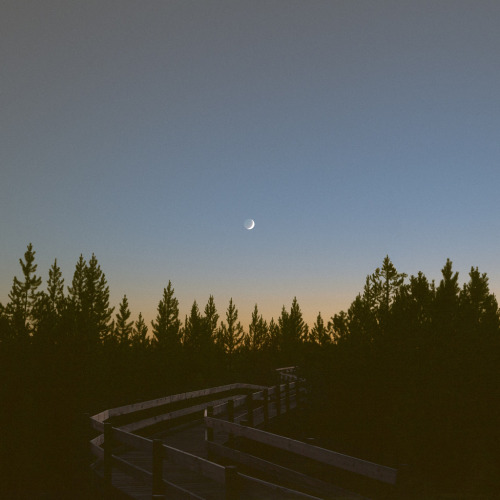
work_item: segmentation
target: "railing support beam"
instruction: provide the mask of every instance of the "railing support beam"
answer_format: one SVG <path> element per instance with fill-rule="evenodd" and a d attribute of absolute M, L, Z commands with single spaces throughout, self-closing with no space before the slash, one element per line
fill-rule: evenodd
<path fill-rule="evenodd" d="M 253 417 L 253 394 L 251 393 L 246 396 L 247 417 L 247 420 L 248 426 L 253 427 L 254 420 Z"/>
<path fill-rule="evenodd" d="M 103 463 L 104 471 L 104 488 L 107 495 L 110 496 L 112 491 L 112 448 L 113 444 L 112 439 L 112 423 L 104 423 L 104 465 Z"/>
<path fill-rule="evenodd" d="M 209 443 L 214 441 L 214 432 L 213 428 L 208 428 L 210 427 L 205 426 L 205 443 L 207 450 L 207 457 L 210 461 L 211 459 L 211 453 L 209 449 Z M 213 417 L 213 406 L 209 405 L 210 406 L 207 406 L 204 413 L 205 417 Z"/>
<path fill-rule="evenodd" d="M 264 427 L 267 428 L 269 423 L 269 398 L 268 389 L 264 389 L 263 392 L 263 409 L 264 423 Z"/>
<path fill-rule="evenodd" d="M 276 416 L 280 416 L 281 414 L 281 401 L 280 384 L 277 384 L 275 388 L 276 408 L 276 412 L 277 412 Z"/>
<path fill-rule="evenodd" d="M 234 400 L 230 398 L 227 402 L 227 407 L 228 421 L 232 423 L 234 422 Z M 228 438 L 228 443 L 231 448 L 234 444 L 234 435 L 231 433 L 229 433 Z"/>
<path fill-rule="evenodd" d="M 163 482 L 163 442 L 159 439 L 153 439 L 152 466 L 152 494 L 153 498 L 163 498 L 164 491 Z"/>
<path fill-rule="evenodd" d="M 239 484 L 237 468 L 236 466 L 225 466 L 225 500 L 239 500 Z"/>

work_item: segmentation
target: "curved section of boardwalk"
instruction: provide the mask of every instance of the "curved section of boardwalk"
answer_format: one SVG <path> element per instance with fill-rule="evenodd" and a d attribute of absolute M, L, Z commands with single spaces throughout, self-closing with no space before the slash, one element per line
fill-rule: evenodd
<path fill-rule="evenodd" d="M 107 410 L 91 417 L 91 427 L 102 433 L 91 441 L 91 450 L 97 459 L 92 468 L 101 479 L 105 495 L 111 496 L 118 491 L 127 497 L 136 499 L 167 498 L 216 500 L 217 499 L 279 499 L 363 498 L 358 495 L 341 489 L 308 476 L 302 471 L 293 470 L 248 454 L 234 448 L 235 439 L 248 439 L 307 457 L 388 483 L 396 482 L 396 470 L 312 446 L 259 430 L 273 418 L 289 411 L 301 403 L 304 390 L 300 385 L 292 367 L 278 370 L 282 383 L 270 388 L 246 384 L 234 384 L 197 391 Z M 266 472 L 266 480 L 258 479 L 260 472 Z"/>
<path fill-rule="evenodd" d="M 290 385 L 285 383 L 276 389 L 246 384 L 234 384 L 197 391 L 107 410 L 91 417 L 91 426 L 102 434 L 91 440 L 91 449 L 97 460 L 93 466 L 95 473 L 103 479 L 103 487 L 110 495 L 113 490 L 135 499 L 156 498 L 191 498 L 195 499 L 264 498 L 286 499 L 291 498 L 317 498 L 237 473 L 234 467 L 225 467 L 208 459 L 207 432 L 211 434 L 210 441 L 214 444 L 224 445 L 229 437 L 225 431 L 207 431 L 203 414 L 209 412 L 221 418 L 227 418 L 228 405 L 231 409 L 230 421 L 240 422 L 253 417 L 253 408 L 249 410 L 249 402 L 263 400 L 263 390 L 275 395 L 273 414 L 283 413 L 295 405 L 290 405 L 290 394 L 285 395 Z M 148 433 L 146 430 L 187 418 L 189 422 Z M 294 380 L 293 368 L 279 370 L 282 380 Z M 169 411 L 169 406 L 181 404 L 185 407 Z M 158 413 L 154 410 L 162 408 L 168 411 Z M 138 436 L 139 432 L 149 437 Z"/>

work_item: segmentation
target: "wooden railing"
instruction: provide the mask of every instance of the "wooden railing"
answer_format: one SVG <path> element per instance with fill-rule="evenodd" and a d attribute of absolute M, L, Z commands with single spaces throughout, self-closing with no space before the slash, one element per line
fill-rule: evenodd
<path fill-rule="evenodd" d="M 91 426 L 101 434 L 90 441 L 91 450 L 95 457 L 103 463 L 103 476 L 105 490 L 112 490 L 112 468 L 119 469 L 128 475 L 146 481 L 152 485 L 151 490 L 154 498 L 164 498 L 163 495 L 175 494 L 184 498 L 200 499 L 202 498 L 163 478 L 163 460 L 177 464 L 223 485 L 226 499 L 234 499 L 238 497 L 238 491 L 245 487 L 262 492 L 263 498 L 277 492 L 286 493 L 288 498 L 309 499 L 317 498 L 239 473 L 235 466 L 224 466 L 175 448 L 165 445 L 161 440 L 145 438 L 132 433 L 143 428 L 205 411 L 205 419 L 215 416 L 221 418 L 225 416 L 233 422 L 256 425 L 297 406 L 297 382 L 279 385 L 271 388 L 246 384 L 233 384 L 175 395 L 107 410 L 90 417 Z M 114 418 L 132 415 L 166 405 L 208 397 L 237 390 L 242 391 L 255 391 L 245 395 L 224 397 L 207 403 L 196 403 L 188 407 L 131 422 L 119 427 L 111 424 L 109 420 Z M 113 453 L 114 448 L 120 444 L 146 453 L 152 457 L 152 471 L 146 470 L 123 459 Z M 205 440 L 210 441 L 211 428 L 207 426 Z"/>
<path fill-rule="evenodd" d="M 276 373 L 278 374 L 281 383 L 286 382 L 294 381 L 298 379 L 297 371 L 297 367 L 295 366 L 288 366 L 290 367 L 285 367 L 276 369 Z"/>
<path fill-rule="evenodd" d="M 163 464 L 165 460 L 197 473 L 221 485 L 227 500 L 239 498 L 238 493 L 246 488 L 262 493 L 262 498 L 276 497 L 280 494 L 285 494 L 287 498 L 309 499 L 329 497 L 335 494 L 350 498 L 364 498 L 358 495 L 300 471 L 271 462 L 237 449 L 233 445 L 237 437 L 305 458 L 333 469 L 338 469 L 389 485 L 399 485 L 401 473 L 396 469 L 339 453 L 271 433 L 256 427 L 263 425 L 266 429 L 270 420 L 304 404 L 305 381 L 299 378 L 293 366 L 277 370 L 280 382 L 276 386 L 268 387 L 245 384 L 233 384 L 175 395 L 107 410 L 90 417 L 92 427 L 101 434 L 90 442 L 92 452 L 103 465 L 103 474 L 105 489 L 112 489 L 112 471 L 115 467 L 130 476 L 144 480 L 150 485 L 153 498 L 164 498 L 163 495 L 176 495 L 182 498 L 199 499 L 203 498 L 165 479 L 163 475 Z M 188 416 L 200 418 L 204 414 L 203 422 L 205 426 L 205 444 L 209 460 L 163 444 L 162 440 L 150 439 L 133 434 L 140 429 Z M 143 452 L 152 457 L 152 470 L 146 470 L 125 460 L 113 452 L 119 444 Z M 145 418 L 143 413 L 163 406 L 183 403 L 192 405 Z M 240 467 L 255 471 L 265 473 L 266 481 L 241 473 Z M 215 432 L 227 435 L 227 439 L 222 445 L 214 439 Z M 222 466 L 211 459 L 228 461 L 236 466 Z M 122 425 L 110 422 L 125 418 L 127 422 Z M 212 401 L 200 403 L 199 398 L 212 397 Z M 298 491 L 305 488 L 318 497 Z M 235 395 L 235 390 L 247 393 Z M 133 421 L 134 413 L 138 418 Z"/>
<path fill-rule="evenodd" d="M 261 388 L 261 386 L 237 383 L 174 395 L 106 410 L 90 417 L 90 423 L 92 428 L 99 432 L 104 433 L 104 423 L 113 418 L 138 413 L 142 411 L 174 403 L 182 402 L 236 390 L 253 390 Z M 208 404 L 195 405 L 175 411 L 166 413 L 140 420 L 121 426 L 121 430 L 131 432 L 173 419 L 195 414 L 203 411 Z M 104 456 L 102 446 L 104 442 L 104 435 L 103 433 L 90 441 L 91 452 L 98 458 L 102 460 Z"/>
<path fill-rule="evenodd" d="M 152 486 L 152 495 L 158 498 L 170 494 L 181 494 L 186 498 L 200 498 L 200 497 L 163 478 L 163 460 L 167 460 L 185 467 L 189 470 L 197 472 L 222 484 L 228 484 L 232 476 L 230 467 L 224 467 L 204 459 L 180 450 L 164 445 L 162 441 L 157 439 L 150 440 L 113 427 L 108 423 L 104 423 L 104 486 L 109 492 L 112 488 L 112 468 L 115 467 L 132 476 L 149 481 Z M 130 463 L 112 454 L 112 447 L 118 443 L 124 444 L 138 450 L 144 451 L 152 456 L 152 472 L 148 471 Z"/>
<path fill-rule="evenodd" d="M 304 486 L 318 494 L 330 495 L 335 494 L 353 498 L 363 498 L 362 496 L 306 474 L 268 461 L 241 451 L 232 446 L 234 437 L 238 437 L 306 458 L 324 466 L 342 470 L 382 483 L 394 486 L 393 492 L 401 491 L 403 487 L 404 475 L 400 470 L 343 454 L 265 431 L 254 427 L 262 423 L 266 424 L 268 419 L 280 414 L 283 410 L 287 411 L 301 404 L 302 392 L 300 388 L 300 381 L 290 368 L 280 370 L 280 376 L 285 380 L 295 378 L 295 382 L 278 385 L 273 388 L 265 389 L 247 397 L 247 402 L 253 398 L 262 403 L 250 413 L 251 418 L 231 418 L 231 411 L 224 411 L 223 407 L 231 403 L 226 403 L 212 411 L 210 407 L 206 410 L 205 417 L 207 449 L 212 455 L 263 473 L 274 481 L 294 485 L 299 488 Z M 226 445 L 215 443 L 211 437 L 215 431 L 224 432 L 229 437 Z M 219 417 L 220 412 L 229 416 L 226 420 Z M 249 408 L 253 407 L 251 402 Z"/>

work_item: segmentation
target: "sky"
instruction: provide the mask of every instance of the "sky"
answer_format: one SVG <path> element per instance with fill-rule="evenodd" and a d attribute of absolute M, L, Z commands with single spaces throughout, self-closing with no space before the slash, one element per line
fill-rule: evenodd
<path fill-rule="evenodd" d="M 140 311 L 150 324 L 164 289 L 171 279 L 183 319 L 195 299 L 203 310 L 211 293 L 222 318 L 231 296 L 246 329 L 255 303 L 267 321 L 289 308 L 295 295 L 310 327 L 320 310 L 325 321 L 348 306 L 387 254 L 399 271 L 410 275 L 421 272 L 438 282 L 447 257 L 452 260 L 462 285 L 473 265 L 489 275 L 491 291 L 500 294 L 500 3 L 496 0 L 328 0 L 87 0 L 80 2 L 3 0 L 0 9 L 0 302 L 6 305 L 14 276 L 22 277 L 19 261 L 31 241 L 44 285 L 55 257 L 69 286 L 80 253 L 88 260 L 94 252 L 110 286 L 111 304 L 117 307 L 125 293 L 134 319 Z M 255 229 L 245 230 L 244 220 L 255 219 Z"/>

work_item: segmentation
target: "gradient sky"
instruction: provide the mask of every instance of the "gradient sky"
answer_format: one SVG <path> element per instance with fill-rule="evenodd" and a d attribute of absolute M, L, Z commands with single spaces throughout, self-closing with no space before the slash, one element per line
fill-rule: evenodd
<path fill-rule="evenodd" d="M 492 292 L 500 293 L 500 2 L 496 0 L 343 1 L 291 0 L 34 1 L 2 0 L 0 16 L 0 302 L 6 304 L 14 275 L 21 276 L 19 262 L 29 242 L 33 242 L 40 276 L 46 281 L 50 264 L 57 258 L 68 286 L 80 253 L 88 260 L 94 251 L 110 285 L 112 305 L 117 306 L 126 292 L 134 319 L 141 310 L 149 325 L 169 278 L 179 300 L 182 319 L 196 299 L 202 309 L 211 293 L 222 317 L 232 296 L 246 330 L 255 302 L 268 322 L 296 297 L 310 326 L 320 310 L 325 320 L 348 306 L 387 253 L 399 271 L 414 275 L 420 270 L 436 281 L 448 256 L 464 283 L 472 265 L 489 275 Z M 257 224 L 251 232 L 242 226 L 250 216 Z"/>

